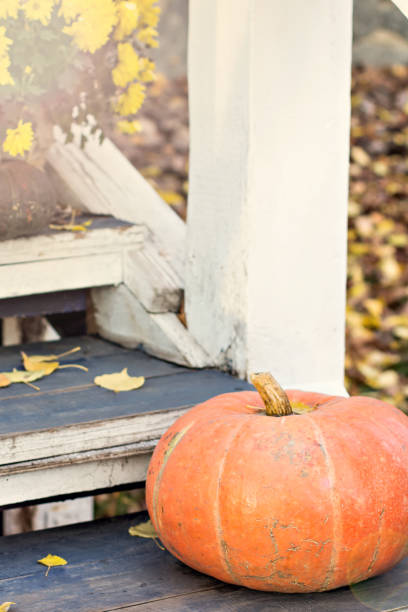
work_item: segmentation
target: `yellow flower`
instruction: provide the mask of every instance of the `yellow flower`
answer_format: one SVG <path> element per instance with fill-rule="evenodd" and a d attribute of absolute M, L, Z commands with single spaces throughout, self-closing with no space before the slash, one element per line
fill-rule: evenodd
<path fill-rule="evenodd" d="M 6 35 L 6 28 L 4 27 L 0 27 L 0 57 L 7 55 L 9 47 L 12 43 L 12 39 L 8 38 Z"/>
<path fill-rule="evenodd" d="M 138 40 L 143 43 L 151 47 L 159 47 L 159 42 L 155 39 L 158 35 L 157 30 L 152 27 L 148 26 L 139 31 L 137 35 Z"/>
<path fill-rule="evenodd" d="M 30 65 L 26 65 L 24 69 L 24 73 L 28 75 L 31 74 L 32 70 L 32 67 Z"/>
<path fill-rule="evenodd" d="M 161 10 L 158 6 L 154 6 L 157 0 L 139 0 L 139 7 L 141 15 L 141 20 L 144 25 L 156 28 L 158 24 L 159 19 Z"/>
<path fill-rule="evenodd" d="M 155 68 L 155 63 L 147 58 L 140 58 L 139 62 L 139 66 L 140 72 L 137 78 L 143 82 L 150 82 L 156 79 L 156 76 L 154 72 Z"/>
<path fill-rule="evenodd" d="M 9 17 L 13 18 L 17 18 L 20 5 L 20 0 L 0 0 L 0 19 L 5 19 Z"/>
<path fill-rule="evenodd" d="M 61 0 L 61 5 L 59 15 L 63 16 L 66 22 L 70 22 L 71 21 L 78 16 L 82 9 L 84 4 L 84 0 Z"/>
<path fill-rule="evenodd" d="M 23 6 L 24 11 L 27 19 L 32 20 L 40 21 L 44 26 L 48 25 L 50 21 L 54 4 L 54 0 L 27 0 Z"/>
<path fill-rule="evenodd" d="M 139 73 L 139 57 L 135 51 L 131 43 L 118 43 L 118 57 L 119 61 L 116 67 L 112 71 L 112 77 L 115 84 L 119 87 L 125 87 L 130 82 L 137 78 Z"/>
<path fill-rule="evenodd" d="M 32 146 L 33 136 L 34 136 L 31 122 L 24 123 L 20 119 L 17 128 L 13 129 L 7 129 L 7 136 L 3 144 L 3 151 L 8 153 L 15 158 L 18 155 L 24 156 L 25 151 L 29 151 Z"/>
<path fill-rule="evenodd" d="M 127 37 L 130 36 L 137 26 L 139 17 L 139 10 L 135 2 L 121 1 L 117 7 L 119 21 L 115 31 L 115 35 L 114 36 L 115 40 L 122 40 Z"/>
<path fill-rule="evenodd" d="M 14 85 L 14 80 L 11 75 L 9 71 L 10 59 L 7 55 L 3 55 L 5 56 L 0 57 L 0 86 L 5 85 Z"/>
<path fill-rule="evenodd" d="M 117 122 L 117 126 L 120 132 L 121 132 L 125 134 L 133 134 L 141 131 L 142 127 L 139 121 L 135 120 L 131 121 L 123 120 L 121 120 Z"/>
<path fill-rule="evenodd" d="M 117 22 L 116 6 L 112 0 L 93 0 L 92 4 L 88 1 L 80 10 L 78 19 L 69 26 L 66 26 L 63 31 L 72 36 L 76 44 L 81 50 L 93 53 L 107 42 L 110 32 Z"/>
<path fill-rule="evenodd" d="M 115 110 L 123 116 L 131 115 L 137 113 L 144 101 L 145 95 L 145 86 L 140 83 L 132 83 L 128 88 L 126 92 L 120 96 Z"/>

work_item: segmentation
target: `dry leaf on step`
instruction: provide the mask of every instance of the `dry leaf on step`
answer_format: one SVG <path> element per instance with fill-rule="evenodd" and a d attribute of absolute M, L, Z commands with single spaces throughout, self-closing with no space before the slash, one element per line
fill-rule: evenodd
<path fill-rule="evenodd" d="M 1 372 L 0 377 L 4 376 L 12 383 L 23 383 L 28 385 L 32 387 L 37 390 L 39 390 L 39 388 L 31 383 L 34 381 L 43 378 L 45 375 L 43 371 L 29 372 L 21 370 L 13 369 L 13 372 Z"/>
<path fill-rule="evenodd" d="M 143 377 L 129 377 L 126 367 L 120 372 L 102 375 L 95 377 L 94 382 L 97 385 L 116 392 L 133 390 L 142 387 L 146 379 Z"/>
<path fill-rule="evenodd" d="M 130 535 L 135 536 L 146 538 L 155 538 L 159 537 L 159 536 L 150 520 L 140 523 L 136 525 L 130 527 L 128 531 Z"/>
<path fill-rule="evenodd" d="M 26 355 L 23 351 L 21 353 L 24 367 L 28 372 L 42 371 L 45 375 L 49 375 L 53 373 L 56 369 L 71 368 L 77 368 L 88 372 L 88 369 L 84 366 L 76 364 L 72 364 L 60 365 L 59 361 L 49 361 L 52 357 L 59 357 L 50 355 L 41 358 L 39 355 L 31 356 Z M 76 349 L 69 352 L 75 352 Z M 60 357 L 65 354 L 61 354 Z"/>
<path fill-rule="evenodd" d="M 50 223 L 49 228 L 55 230 L 69 231 L 76 232 L 84 232 L 88 231 L 89 226 L 91 225 L 92 221 L 87 221 L 82 224 L 67 224 L 59 225 L 51 224 Z"/>
<path fill-rule="evenodd" d="M 6 387 L 10 385 L 11 383 L 10 379 L 5 376 L 4 374 L 0 374 L 0 387 Z M 1 612 L 1 608 L 0 607 L 0 612 Z"/>
<path fill-rule="evenodd" d="M 156 531 L 151 521 L 149 520 L 130 527 L 128 531 L 131 536 L 136 536 L 144 538 L 153 539 L 158 547 L 162 550 L 166 549 L 160 545 L 158 541 L 159 535 Z"/>
<path fill-rule="evenodd" d="M 44 376 L 49 375 L 55 371 L 59 366 L 59 362 L 54 362 L 34 361 L 23 352 L 21 352 L 24 367 L 26 371 L 30 372 L 34 372 L 39 371 L 43 372 Z"/>
<path fill-rule="evenodd" d="M 0 612 L 8 612 L 10 608 L 10 606 L 15 605 L 16 605 L 15 602 L 3 602 L 0 606 Z"/>
<path fill-rule="evenodd" d="M 67 561 L 61 557 L 54 555 L 48 554 L 47 556 L 37 561 L 39 563 L 47 567 L 47 570 L 45 575 L 47 576 L 50 568 L 52 567 L 66 565 Z"/>

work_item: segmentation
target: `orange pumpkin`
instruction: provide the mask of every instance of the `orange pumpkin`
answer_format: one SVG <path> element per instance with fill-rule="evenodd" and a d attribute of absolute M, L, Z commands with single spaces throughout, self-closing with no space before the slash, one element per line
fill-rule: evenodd
<path fill-rule="evenodd" d="M 193 568 L 227 582 L 255 589 L 288 592 L 324 591 L 360 581 L 383 572 L 399 561 L 408 551 L 408 417 L 388 403 L 366 397 L 347 398 L 300 391 L 288 391 L 286 397 L 277 385 L 261 375 L 253 381 L 261 395 L 254 391 L 232 393 L 217 396 L 194 408 L 178 419 L 163 436 L 154 452 L 149 468 L 146 489 L 150 517 L 164 545 L 176 557 Z M 292 408 L 301 414 L 291 414 Z"/>

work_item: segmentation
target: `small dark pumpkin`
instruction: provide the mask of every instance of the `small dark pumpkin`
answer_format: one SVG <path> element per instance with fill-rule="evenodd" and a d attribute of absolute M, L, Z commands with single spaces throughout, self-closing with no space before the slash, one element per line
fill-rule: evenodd
<path fill-rule="evenodd" d="M 24 161 L 15 160 L 5 162 L 0 165 L 0 240 L 5 240 L 41 233 L 48 227 L 56 208 L 56 196 L 52 185 L 45 172 L 44 172 Z"/>
<path fill-rule="evenodd" d="M 346 398 L 299 391 L 287 391 L 287 397 L 275 382 L 264 375 L 256 375 L 253 381 L 259 392 L 246 391 L 221 395 L 195 407 L 177 420 L 163 436 L 156 448 L 149 467 L 146 489 L 147 505 L 152 522 L 165 547 L 187 565 L 224 581 L 255 589 L 288 592 L 324 591 L 370 578 L 387 570 L 408 553 L 408 417 L 392 405 L 367 397 Z"/>

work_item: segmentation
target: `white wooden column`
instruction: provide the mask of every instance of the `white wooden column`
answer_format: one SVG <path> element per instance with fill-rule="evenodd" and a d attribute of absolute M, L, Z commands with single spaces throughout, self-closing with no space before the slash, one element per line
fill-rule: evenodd
<path fill-rule="evenodd" d="M 408 18 L 408 0 L 393 0 L 394 3 L 404 15 Z"/>
<path fill-rule="evenodd" d="M 352 18 L 352 0 L 191 0 L 190 5 L 189 60 L 191 147 L 186 284 L 186 312 L 189 329 L 217 365 L 231 368 L 244 377 L 249 371 L 270 370 L 283 385 L 336 393 L 344 393 L 343 380 L 349 125 Z"/>

